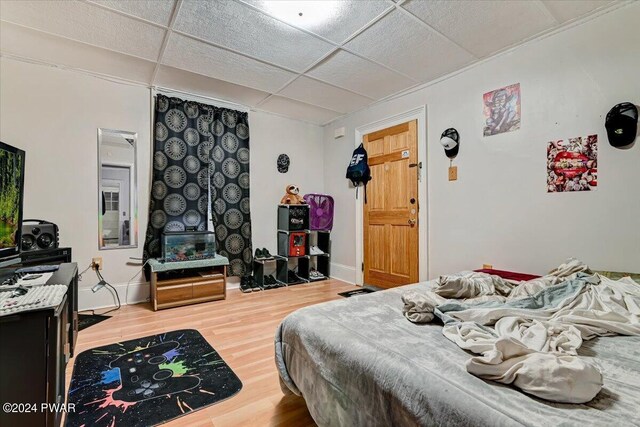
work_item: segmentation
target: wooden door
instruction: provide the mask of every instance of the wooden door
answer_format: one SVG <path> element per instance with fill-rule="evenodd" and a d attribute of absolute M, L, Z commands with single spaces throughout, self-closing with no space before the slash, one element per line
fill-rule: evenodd
<path fill-rule="evenodd" d="M 386 288 L 418 282 L 419 261 L 418 186 L 417 123 L 416 120 L 365 135 L 363 141 L 367 151 L 372 178 L 367 187 L 367 195 L 368 203 L 364 204 L 364 283 Z"/>

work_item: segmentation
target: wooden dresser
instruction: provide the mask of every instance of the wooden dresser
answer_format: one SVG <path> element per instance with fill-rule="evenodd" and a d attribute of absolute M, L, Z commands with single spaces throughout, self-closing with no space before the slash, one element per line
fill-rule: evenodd
<path fill-rule="evenodd" d="M 164 263 L 154 259 L 149 261 L 151 272 L 151 299 L 154 310 L 223 299 L 226 299 L 226 270 L 229 260 L 221 255 L 214 258 L 200 260 Z"/>

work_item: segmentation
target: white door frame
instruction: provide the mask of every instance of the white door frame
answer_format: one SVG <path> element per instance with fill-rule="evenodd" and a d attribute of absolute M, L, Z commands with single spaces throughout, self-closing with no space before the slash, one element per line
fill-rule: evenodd
<path fill-rule="evenodd" d="M 417 134 L 418 162 L 422 164 L 418 186 L 419 213 L 418 217 L 419 231 L 419 282 L 428 280 L 429 263 L 428 248 L 428 211 L 429 205 L 428 201 L 427 180 L 427 127 L 426 104 L 414 109 L 355 128 L 355 147 L 359 146 L 362 142 L 364 135 L 417 119 Z M 363 191 L 359 191 L 360 196 L 355 199 L 356 225 L 355 233 L 356 239 L 356 249 L 355 266 L 356 274 L 355 281 L 357 285 L 363 285 L 364 277 L 361 266 L 364 259 L 363 224 Z M 422 261 L 426 253 L 426 263 Z"/>

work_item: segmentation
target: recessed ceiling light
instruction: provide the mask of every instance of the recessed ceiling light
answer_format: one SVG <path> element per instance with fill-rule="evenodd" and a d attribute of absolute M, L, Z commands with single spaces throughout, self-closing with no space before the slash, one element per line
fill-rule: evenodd
<path fill-rule="evenodd" d="M 343 5 L 341 1 L 325 0 L 266 0 L 263 3 L 267 11 L 274 16 L 287 22 L 296 25 L 308 27 L 323 23 L 330 19 Z"/>

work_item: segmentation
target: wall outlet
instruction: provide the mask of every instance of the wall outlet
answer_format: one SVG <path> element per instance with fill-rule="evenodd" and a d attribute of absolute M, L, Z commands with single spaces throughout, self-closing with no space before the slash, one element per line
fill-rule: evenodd
<path fill-rule="evenodd" d="M 448 170 L 448 177 L 449 181 L 456 181 L 457 179 L 457 166 L 450 166 Z"/>
<path fill-rule="evenodd" d="M 102 257 L 96 257 L 92 258 L 92 266 L 94 270 L 102 270 L 103 265 L 103 261 Z"/>

